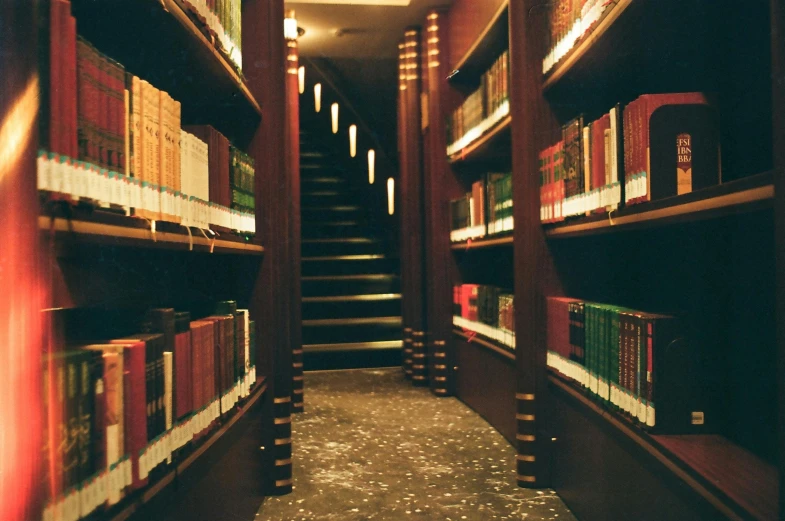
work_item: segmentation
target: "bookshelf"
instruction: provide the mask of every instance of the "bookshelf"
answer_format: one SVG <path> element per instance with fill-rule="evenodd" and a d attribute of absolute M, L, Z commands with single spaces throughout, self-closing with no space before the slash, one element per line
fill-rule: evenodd
<path fill-rule="evenodd" d="M 503 159 L 505 149 L 509 151 L 511 116 L 507 115 L 492 125 L 478 137 L 473 140 L 467 142 L 465 146 L 461 147 L 459 151 L 449 154 L 449 164 L 456 166 L 462 166 L 466 164 L 485 162 L 495 159 Z"/>
<path fill-rule="evenodd" d="M 516 303 L 518 342 L 518 406 L 530 419 L 518 422 L 519 485 L 550 484 L 580 519 L 611 519 L 632 515 L 638 519 L 780 519 L 782 455 L 776 444 L 782 405 L 762 411 L 754 403 L 775 401 L 782 347 L 774 332 L 783 327 L 773 311 L 777 296 L 774 285 L 782 271 L 781 260 L 775 261 L 774 225 L 783 212 L 777 194 L 783 175 L 774 144 L 778 134 L 777 89 L 771 73 L 783 68 L 774 35 L 782 16 L 780 2 L 758 2 L 744 10 L 730 2 L 647 2 L 623 0 L 610 5 L 596 23 L 544 74 L 543 59 L 548 53 L 548 15 L 534 0 L 510 5 L 513 57 L 512 117 L 514 189 Z M 536 170 L 540 152 L 557 140 L 561 126 L 580 113 L 591 123 L 617 102 L 623 106 L 643 93 L 706 91 L 720 114 L 721 182 L 708 188 L 589 216 L 573 217 L 551 225 L 540 223 L 538 182 L 524 173 Z M 544 299 L 550 296 L 565 296 L 652 311 L 681 311 L 693 346 L 712 346 L 715 361 L 702 367 L 700 376 L 717 386 L 720 407 L 729 412 L 714 430 L 700 434 L 649 434 L 601 400 L 546 368 L 547 322 Z M 631 482 L 659 500 L 655 504 L 611 492 L 625 489 Z M 739 310 L 744 300 L 762 305 L 755 313 L 726 314 L 725 309 Z M 765 261 L 754 269 L 743 260 L 746 256 Z M 667 37 L 653 38 L 652 32 L 666 29 Z M 753 158 L 744 160 L 744 150 L 755 150 Z"/>
<path fill-rule="evenodd" d="M 292 223 L 290 200 L 298 188 L 296 144 L 284 139 L 281 129 L 290 130 L 297 119 L 296 107 L 284 104 L 287 80 L 282 0 L 246 0 L 242 2 L 244 60 L 259 67 L 236 68 L 197 19 L 177 0 L 125 1 L 110 5 L 82 0 L 46 0 L 35 5 L 3 4 L 2 31 L 12 43 L 2 58 L 6 84 L 0 112 L 4 132 L 13 127 L 19 146 L 3 157 L 3 214 L 10 225 L 15 260 L 4 273 L 15 277 L 18 288 L 2 298 L 3 320 L 16 316 L 19 343 L 18 362 L 2 377 L 25 382 L 26 418 L 9 418 L 17 439 L 28 438 L 27 447 L 11 447 L 30 468 L 4 468 L 19 476 L 20 485 L 9 510 L 8 498 L 16 492 L 4 487 L 0 509 L 7 518 L 41 520 L 45 504 L 53 506 L 41 485 L 49 482 L 56 502 L 67 496 L 65 516 L 117 521 L 138 518 L 143 510 L 169 493 L 183 500 L 177 481 L 217 455 L 215 447 L 230 441 L 249 421 L 258 437 L 251 445 L 269 448 L 252 454 L 264 469 L 245 482 L 257 490 L 280 494 L 291 490 L 291 448 L 292 344 L 297 342 L 292 316 L 295 286 L 288 279 L 289 270 L 299 274 L 299 253 L 290 245 L 299 240 L 299 228 Z M 117 199 L 131 200 L 130 189 L 118 197 L 116 190 L 135 181 L 111 173 L 89 178 L 81 163 L 68 166 L 69 183 L 103 184 L 103 199 L 98 188 L 82 186 L 83 194 L 64 187 L 37 192 L 37 167 L 45 162 L 37 153 L 57 147 L 51 124 L 57 112 L 70 130 L 86 101 L 75 91 L 50 89 L 57 59 L 72 51 L 57 52 L 59 43 L 76 46 L 73 21 L 78 35 L 90 43 L 101 62 L 100 82 L 121 70 L 112 59 L 182 104 L 182 125 L 211 125 L 256 162 L 255 211 L 245 218 L 252 235 L 212 224 L 212 230 L 173 223 L 191 210 L 168 207 L 151 220 L 129 215 L 118 204 L 156 212 L 142 204 L 117 203 Z M 109 508 L 95 485 L 117 469 L 104 469 L 103 460 L 114 461 L 103 444 L 110 436 L 96 420 L 95 434 L 108 438 L 79 449 L 94 459 L 76 475 L 60 476 L 71 488 L 66 491 L 42 472 L 57 464 L 42 466 L 44 435 L 37 431 L 56 409 L 46 404 L 39 382 L 44 382 L 45 361 L 65 345 L 77 347 L 82 361 L 91 350 L 126 357 L 126 376 L 118 381 L 135 396 L 158 396 L 159 405 L 118 401 L 126 425 L 140 428 L 124 435 L 134 445 L 119 446 L 117 453 L 131 456 L 122 463 L 125 494 Z M 261 341 L 248 344 L 244 355 L 239 341 L 203 379 L 180 367 L 183 345 L 157 349 L 184 331 L 193 332 L 197 321 L 220 312 L 217 303 L 231 300 L 250 313 L 235 313 L 238 339 L 253 336 Z M 130 110 L 120 116 L 121 103 L 100 92 L 109 105 L 96 125 L 125 138 Z M 177 335 L 169 330 L 139 340 L 141 330 L 158 330 L 151 309 L 166 307 L 192 314 L 179 317 Z M 166 408 L 168 390 L 183 374 L 189 378 L 176 400 Z M 228 316 L 202 322 L 230 337 Z M 114 158 L 102 161 L 121 171 L 121 146 L 113 144 Z M 84 368 L 79 374 L 84 388 L 96 383 Z M 204 393 L 201 407 L 182 390 Z M 151 468 L 146 483 L 135 454 Z M 72 76 L 75 87 L 96 78 Z M 216 377 L 210 389 L 192 383 Z M 116 339 L 115 347 L 86 345 Z M 112 88 L 122 92 L 118 73 Z M 170 446 L 173 459 L 162 466 Z M 153 341 L 160 358 L 151 359 Z M 56 138 L 69 141 L 76 136 L 62 134 Z M 172 158 L 167 173 L 176 176 Z M 247 315 L 255 324 L 238 322 Z M 160 189 L 160 201 L 171 195 Z M 158 378 L 151 383 L 153 364 Z"/>

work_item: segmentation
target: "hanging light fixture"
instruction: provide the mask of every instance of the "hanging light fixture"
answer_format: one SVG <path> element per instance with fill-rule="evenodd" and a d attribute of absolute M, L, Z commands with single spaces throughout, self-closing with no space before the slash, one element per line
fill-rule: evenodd
<path fill-rule="evenodd" d="M 354 158 L 356 155 L 357 133 L 357 129 L 356 125 L 352 124 L 349 128 L 350 153 L 350 157 Z"/>
<path fill-rule="evenodd" d="M 319 113 L 321 110 L 321 99 L 322 87 L 321 83 L 314 84 L 315 111 L 315 112 Z"/>
<path fill-rule="evenodd" d="M 297 21 L 295 15 L 295 11 L 291 9 L 285 11 L 284 26 L 284 35 L 285 39 L 290 40 L 296 40 L 298 37 L 298 32 Z"/>
<path fill-rule="evenodd" d="M 368 152 L 368 176 L 369 184 L 373 184 L 375 179 L 375 150 L 371 148 Z"/>
<path fill-rule="evenodd" d="M 338 131 L 338 127 L 339 107 L 338 103 L 333 103 L 331 107 L 332 127 L 332 133 L 337 135 Z"/>
<path fill-rule="evenodd" d="M 394 180 L 392 177 L 387 179 L 387 185 L 388 207 L 388 214 L 393 216 L 394 212 Z"/>
<path fill-rule="evenodd" d="M 298 70 L 298 89 L 300 94 L 303 94 L 305 89 L 305 70 L 304 66 L 300 66 Z"/>

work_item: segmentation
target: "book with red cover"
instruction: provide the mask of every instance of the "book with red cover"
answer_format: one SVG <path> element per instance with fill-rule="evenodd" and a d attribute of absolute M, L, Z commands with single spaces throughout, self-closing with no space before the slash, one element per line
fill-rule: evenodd
<path fill-rule="evenodd" d="M 174 353 L 175 375 L 173 389 L 175 400 L 175 406 L 174 417 L 179 419 L 193 411 L 193 387 L 192 383 L 193 369 L 193 358 L 192 339 L 190 327 L 190 313 L 178 311 L 175 315 L 175 346 Z"/>
<path fill-rule="evenodd" d="M 572 360 L 574 349 L 571 340 L 571 329 L 573 326 L 571 318 L 572 305 L 580 301 L 575 299 L 562 297 L 547 297 L 546 301 L 547 317 L 547 349 L 556 353 L 567 360 Z"/>
<path fill-rule="evenodd" d="M 116 340 L 112 342 L 124 345 L 123 356 L 124 417 L 125 433 L 125 453 L 130 456 L 132 464 L 133 488 L 139 488 L 147 484 L 147 479 L 139 480 L 139 461 L 140 451 L 145 448 L 148 442 L 147 425 L 146 365 L 146 346 L 144 341 L 128 341 Z"/>

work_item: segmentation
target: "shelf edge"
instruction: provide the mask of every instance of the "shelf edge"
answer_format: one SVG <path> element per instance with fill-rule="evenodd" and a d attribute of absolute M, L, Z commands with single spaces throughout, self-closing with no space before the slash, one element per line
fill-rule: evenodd
<path fill-rule="evenodd" d="M 511 361 L 515 362 L 515 354 L 488 341 L 477 336 L 471 337 L 459 329 L 454 328 L 453 331 L 454 334 L 461 337 L 469 343 L 478 344 L 504 357 Z"/>
<path fill-rule="evenodd" d="M 489 142 L 511 126 L 512 114 L 508 114 L 488 131 L 460 151 L 448 156 L 448 162 L 452 165 L 456 165 L 467 161 L 471 159 L 469 156 L 479 148 Z"/>
<path fill-rule="evenodd" d="M 476 240 L 478 241 L 451 243 L 451 250 L 461 251 L 494 247 L 513 245 L 513 236 L 511 235 L 505 237 L 492 239 Z"/>

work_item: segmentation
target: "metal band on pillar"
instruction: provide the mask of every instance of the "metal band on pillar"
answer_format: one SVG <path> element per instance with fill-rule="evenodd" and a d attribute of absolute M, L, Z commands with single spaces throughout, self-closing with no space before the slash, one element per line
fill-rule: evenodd
<path fill-rule="evenodd" d="M 412 331 L 412 379 L 414 384 L 423 386 L 428 385 L 428 368 L 427 345 L 427 333 L 422 331 Z"/>
<path fill-rule="evenodd" d="M 517 453 L 516 457 L 517 477 L 518 485 L 524 487 L 533 487 L 537 482 L 536 442 L 536 417 L 535 412 L 536 406 L 535 395 L 528 393 L 516 393 L 516 422 L 517 426 L 516 443 Z"/>
<path fill-rule="evenodd" d="M 412 329 L 407 327 L 403 329 L 403 368 L 406 378 L 410 379 L 413 375 L 413 356 L 414 352 L 413 347 Z"/>
<path fill-rule="evenodd" d="M 450 372 L 447 364 L 446 341 L 442 340 L 433 340 L 431 344 L 431 351 L 433 354 L 433 359 L 431 365 L 431 375 L 432 383 L 431 388 L 433 393 L 438 396 L 449 396 L 449 380 Z"/>
<path fill-rule="evenodd" d="M 275 488 L 277 493 L 283 493 L 290 492 L 292 488 L 292 452 L 291 439 L 292 435 L 291 426 L 291 397 L 274 397 L 274 438 L 275 440 L 273 449 L 274 469 L 274 480 Z"/>

